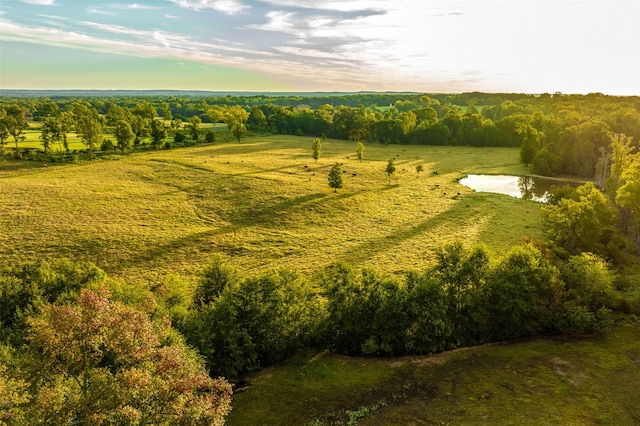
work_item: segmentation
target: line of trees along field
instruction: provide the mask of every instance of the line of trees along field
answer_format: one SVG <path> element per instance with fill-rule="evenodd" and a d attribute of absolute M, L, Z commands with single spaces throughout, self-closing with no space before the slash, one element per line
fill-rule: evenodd
<path fill-rule="evenodd" d="M 69 132 L 75 131 L 88 149 L 120 149 L 124 151 L 148 141 L 152 147 L 163 147 L 168 136 L 174 135 L 174 141 L 180 143 L 186 139 L 196 141 L 205 135 L 201 123 L 225 123 L 233 137 L 239 141 L 247 132 L 321 136 L 369 143 L 490 146 L 521 147 L 521 160 L 527 165 L 531 164 L 533 173 L 544 175 L 571 175 L 592 180 L 607 171 L 612 153 L 610 147 L 612 135 L 625 135 L 636 148 L 640 139 L 640 97 L 616 97 L 599 94 L 581 95 L 545 94 L 541 96 L 470 93 L 460 95 L 362 94 L 345 96 L 287 97 L 264 96 L 205 98 L 135 98 L 43 99 L 7 98 L 0 100 L 0 143 L 4 145 L 12 139 L 17 149 L 22 134 L 31 119 L 42 123 L 42 146 L 46 152 L 56 143 L 63 145 Z M 206 134 L 209 143 L 215 141 L 215 127 Z M 105 142 L 105 133 L 115 136 L 116 142 Z"/>

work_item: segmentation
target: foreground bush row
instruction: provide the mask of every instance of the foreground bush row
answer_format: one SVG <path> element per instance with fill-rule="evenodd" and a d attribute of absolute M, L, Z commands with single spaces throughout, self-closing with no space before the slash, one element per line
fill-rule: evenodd
<path fill-rule="evenodd" d="M 437 251 L 437 264 L 427 272 L 410 272 L 401 279 L 337 263 L 310 281 L 295 271 L 280 270 L 247 277 L 219 257 L 215 257 L 194 288 L 174 275 L 148 290 L 110 279 L 95 265 L 64 260 L 8 266 L 0 270 L 0 419 L 20 424 L 82 422 L 97 424 L 164 422 L 203 424 L 222 423 L 230 408 L 230 385 L 215 376 L 233 377 L 284 360 L 303 348 L 328 348 L 341 354 L 391 356 L 433 353 L 453 348 L 551 333 L 588 333 L 606 329 L 619 314 L 640 314 L 640 284 L 634 275 L 616 276 L 601 258 L 588 253 L 562 258 L 531 244 L 515 247 L 503 256 L 496 256 L 483 246 L 466 247 L 458 241 Z M 168 317 L 181 334 L 171 327 Z"/>
<path fill-rule="evenodd" d="M 424 273 L 408 273 L 403 279 L 381 275 L 371 270 L 358 271 L 348 265 L 338 264 L 326 270 L 315 287 L 295 272 L 282 271 L 241 279 L 240 273 L 218 258 L 209 266 L 197 288 L 193 305 L 188 309 L 174 310 L 174 322 L 190 342 L 204 357 L 212 374 L 232 377 L 287 358 L 300 348 L 308 347 L 329 348 L 341 354 L 393 356 L 432 353 L 458 347 L 539 335 L 543 333 L 587 333 L 607 329 L 617 313 L 640 313 L 640 294 L 634 278 L 619 279 L 601 258 L 588 253 L 561 259 L 543 249 L 530 244 L 516 247 L 503 256 L 494 256 L 483 246 L 468 248 L 458 242 L 442 248 L 437 254 L 437 265 Z"/>

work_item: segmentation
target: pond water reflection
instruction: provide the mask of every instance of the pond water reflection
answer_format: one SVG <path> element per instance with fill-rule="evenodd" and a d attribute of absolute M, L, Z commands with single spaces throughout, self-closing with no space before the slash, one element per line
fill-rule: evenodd
<path fill-rule="evenodd" d="M 459 183 L 472 189 L 479 192 L 487 192 L 503 194 L 519 198 L 541 202 L 547 202 L 548 198 L 548 193 L 552 186 L 558 186 L 572 184 L 571 182 L 557 180 L 539 177 L 502 175 L 467 175 L 466 177 L 459 180 Z"/>

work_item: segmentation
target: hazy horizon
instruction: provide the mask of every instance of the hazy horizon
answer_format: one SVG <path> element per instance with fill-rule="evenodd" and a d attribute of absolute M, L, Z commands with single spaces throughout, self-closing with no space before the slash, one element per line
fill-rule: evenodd
<path fill-rule="evenodd" d="M 4 0 L 0 6 L 0 89 L 8 90 L 125 90 L 255 92 L 415 92 L 438 93 L 486 92 L 499 93 L 542 93 L 640 95 L 640 25 L 640 2 L 630 1 L 521 0 L 493 1 L 344 0 L 340 1 L 287 0 L 152 0 L 100 2 L 91 0 L 80 3 L 69 0 Z"/>

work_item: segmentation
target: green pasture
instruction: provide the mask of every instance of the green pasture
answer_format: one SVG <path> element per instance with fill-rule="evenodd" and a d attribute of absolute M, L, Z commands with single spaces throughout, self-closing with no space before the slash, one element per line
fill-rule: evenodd
<path fill-rule="evenodd" d="M 424 269 L 432 263 L 436 248 L 457 239 L 470 243 L 483 242 L 499 253 L 522 241 L 523 236 L 541 237 L 539 204 L 494 194 L 476 193 L 456 183 L 467 172 L 524 174 L 528 170 L 518 163 L 518 149 L 491 148 L 366 145 L 364 162 L 357 161 L 354 142 L 323 140 L 322 156 L 316 164 L 311 157 L 311 137 L 271 136 L 244 139 L 240 144 L 233 142 L 164 151 L 153 151 L 76 164 L 47 165 L 40 163 L 6 161 L 0 164 L 0 262 L 59 257 L 93 261 L 111 275 L 142 283 L 161 281 L 171 272 L 190 279 L 200 272 L 213 253 L 221 253 L 244 272 L 253 273 L 272 268 L 291 267 L 312 275 L 337 260 L 396 274 L 413 269 Z M 343 164 L 343 188 L 334 193 L 328 185 L 327 174 L 336 161 Z M 388 160 L 394 156 L 397 169 L 389 184 L 384 172 Z M 420 163 L 426 169 L 418 176 L 414 168 Z"/>
<path fill-rule="evenodd" d="M 579 338 L 547 338 L 464 349 L 431 356 L 389 359 L 371 358 L 351 358 L 326 352 L 299 357 L 249 376 L 233 396 L 233 409 L 228 420 L 229 426 L 238 425 L 430 425 L 637 425 L 640 421 L 640 350 L 637 344 L 640 334 L 637 325 L 614 329 L 606 334 Z"/>

